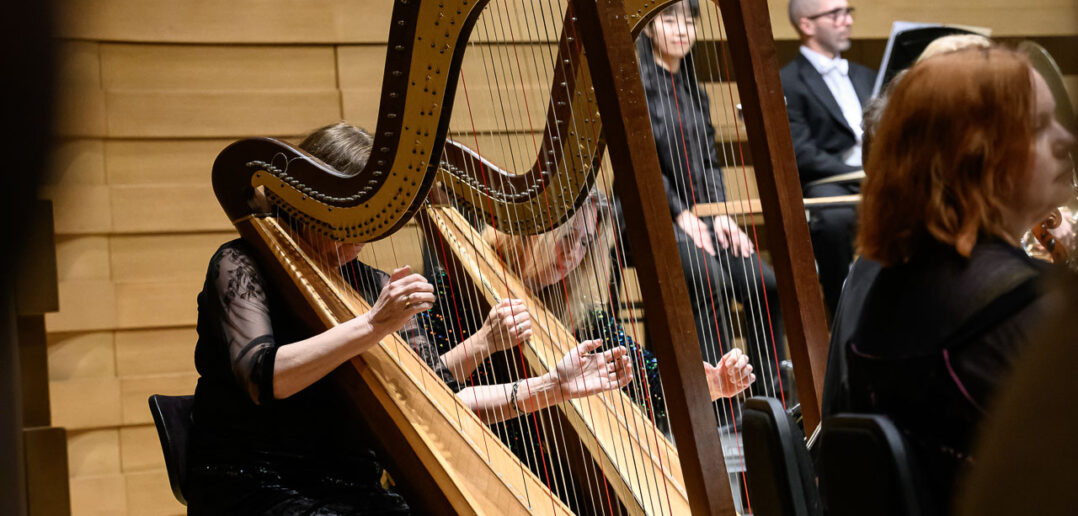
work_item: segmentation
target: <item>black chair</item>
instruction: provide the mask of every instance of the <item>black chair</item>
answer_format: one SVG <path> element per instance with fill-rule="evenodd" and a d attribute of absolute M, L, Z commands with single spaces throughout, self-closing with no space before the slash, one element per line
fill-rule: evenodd
<path fill-rule="evenodd" d="M 188 439 L 192 424 L 192 410 L 194 399 L 194 395 L 180 396 L 167 396 L 154 394 L 149 397 L 148 402 L 157 429 L 163 452 L 170 484 L 173 494 L 180 503 L 187 504 L 183 489 L 186 474 L 188 443 Z"/>
<path fill-rule="evenodd" d="M 742 422 L 748 494 L 754 516 L 818 516 L 822 514 L 821 505 L 814 470 L 802 432 L 786 412 L 777 398 L 755 397 L 746 401 L 742 416 Z"/>
<path fill-rule="evenodd" d="M 925 507 L 913 476 L 914 464 L 902 434 L 886 416 L 867 414 L 840 414 L 823 420 L 819 441 L 819 459 L 817 464 L 820 477 L 820 492 L 828 516 L 864 515 L 869 514 L 883 516 L 925 516 Z"/>

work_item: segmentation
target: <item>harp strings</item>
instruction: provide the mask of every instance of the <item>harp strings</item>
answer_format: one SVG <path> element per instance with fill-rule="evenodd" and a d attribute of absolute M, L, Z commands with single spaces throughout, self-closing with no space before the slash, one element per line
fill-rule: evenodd
<path fill-rule="evenodd" d="M 718 55 L 713 56 L 712 69 L 724 71 L 729 110 L 734 129 L 734 138 L 722 137 L 724 156 L 729 156 L 728 163 L 737 163 L 740 170 L 740 183 L 734 183 L 742 188 L 738 200 L 742 213 L 739 224 L 751 231 L 752 242 L 757 250 L 761 249 L 755 216 L 752 210 L 746 209 L 749 196 L 748 173 L 744 158 L 743 140 L 734 102 L 733 87 L 734 82 L 730 74 L 731 66 L 729 60 L 728 43 L 717 11 L 706 10 L 709 21 L 707 28 L 718 27 L 718 41 L 721 49 L 722 67 L 718 67 Z M 778 347 L 785 344 L 775 332 L 775 323 L 770 316 L 772 303 L 778 303 L 779 299 L 769 299 L 766 289 L 761 288 L 763 273 L 763 261 L 760 259 L 751 279 L 754 287 L 752 302 L 756 310 L 761 316 L 753 320 L 767 323 L 760 330 L 769 360 L 765 369 L 771 374 L 767 387 L 771 388 L 771 397 L 776 389 L 784 407 L 797 401 L 786 399 L 778 356 Z"/>
<path fill-rule="evenodd" d="M 485 49 L 472 49 L 472 55 L 477 54 L 484 57 L 484 74 L 491 75 L 496 75 L 499 69 L 503 71 L 503 75 L 511 78 L 515 76 L 512 72 L 504 73 L 506 69 L 513 70 L 513 66 L 506 66 L 507 63 L 512 64 L 524 63 L 528 60 L 523 61 L 519 60 L 519 54 L 514 55 L 510 52 L 519 52 L 519 45 L 515 44 L 497 46 L 497 49 L 501 51 L 500 56 L 496 56 L 494 51 L 495 45 L 489 43 Z M 519 109 L 515 110 L 501 108 L 502 113 L 515 113 L 511 116 L 507 115 L 500 117 L 503 134 L 511 134 L 511 129 L 506 126 L 510 120 L 514 120 L 518 123 L 523 119 L 534 120 L 530 112 L 531 103 L 527 102 L 523 104 L 523 108 L 520 108 L 521 103 L 516 103 Z M 481 17 L 477 25 L 477 32 L 484 29 L 488 34 L 493 33 L 498 36 L 497 30 L 501 31 L 501 36 L 504 37 L 505 31 L 505 26 L 499 26 L 496 21 L 492 21 L 483 18 L 489 13 L 497 19 L 496 14 L 504 14 L 504 11 L 499 11 L 500 7 L 496 5 L 490 7 Z M 482 156 L 485 156 L 484 152 L 485 150 L 480 141 L 479 134 L 484 133 L 490 137 L 490 141 L 499 141 L 493 130 L 483 131 L 477 129 L 474 117 L 469 115 L 468 123 L 461 125 L 466 125 L 472 128 L 470 139 L 475 151 Z M 547 66 L 538 66 L 540 59 L 535 59 L 534 52 L 532 62 L 535 67 L 535 76 L 539 78 L 540 84 L 550 84 L 551 79 L 548 74 L 553 68 L 548 61 Z M 464 74 L 462 74 L 460 90 L 464 93 L 464 103 L 469 114 L 472 112 L 471 107 L 473 103 L 473 96 L 468 89 L 469 75 L 466 69 Z M 558 301 L 567 305 L 569 304 L 568 288 L 564 278 L 559 282 L 562 292 L 562 300 L 556 300 L 549 299 L 552 295 L 545 299 L 552 307 L 556 307 Z M 503 270 L 502 275 L 513 273 L 519 276 L 526 269 L 525 264 L 519 262 L 523 259 L 519 255 L 515 258 L 519 261 L 515 263 L 506 264 L 506 268 L 515 269 L 515 271 Z M 539 250 L 532 248 L 528 250 L 532 254 L 527 258 L 535 262 L 545 261 L 547 264 L 556 260 L 557 256 L 545 256 L 539 255 Z M 516 68 L 517 73 L 515 74 L 516 82 L 521 86 L 521 98 L 527 94 L 527 89 L 523 81 L 522 64 Z M 543 30 L 543 35 L 535 39 L 539 41 L 558 41 L 551 34 L 548 26 L 544 23 Z M 552 457 L 550 460 L 556 464 L 551 465 L 559 470 L 565 471 L 568 469 L 560 457 Z M 570 127 L 576 127 L 578 134 L 587 134 L 588 127 L 580 128 L 580 120 L 571 120 L 572 124 Z M 537 156 L 539 148 L 538 142 L 536 141 L 534 133 L 530 135 L 533 146 L 531 156 Z M 535 16 L 533 11 L 533 18 L 547 19 L 545 17 L 554 18 L 561 18 L 560 13 L 557 17 L 551 12 L 541 13 L 541 16 Z M 523 363 L 515 361 L 508 364 L 517 372 L 525 368 Z M 483 170 L 472 171 L 477 176 L 486 180 L 492 175 Z M 587 478 L 588 484 L 594 486 L 605 484 L 605 482 L 601 482 L 601 478 Z M 511 149 L 515 146 L 510 142 L 503 145 L 503 148 L 509 148 L 508 155 L 512 158 L 516 151 Z M 533 423 L 532 427 L 538 427 L 537 420 L 544 416 L 533 414 L 531 418 Z M 505 101 L 497 100 L 492 100 L 491 105 L 502 107 L 507 103 Z M 561 181 L 564 175 L 560 173 L 556 173 L 552 175 L 552 181 Z M 605 504 L 603 500 L 604 496 L 593 496 L 592 499 L 598 499 L 599 504 Z M 508 160 L 515 165 L 519 166 L 522 160 L 516 159 Z M 579 240 L 584 237 L 574 235 L 570 235 L 570 241 L 574 240 Z M 590 468 L 585 468 L 585 474 L 590 477 L 592 474 Z M 562 138 L 566 135 L 553 134 L 548 136 Z M 571 314 L 572 310 L 566 305 L 564 311 Z M 560 434 L 566 431 L 560 427 L 556 429 Z M 510 80 L 500 81 L 500 84 L 508 84 Z M 570 69 L 573 69 L 575 64 L 570 61 Z M 561 163 L 556 163 L 554 168 L 560 168 Z M 543 430 L 547 429 L 549 425 L 543 424 Z M 515 35 L 509 34 L 510 38 L 515 40 Z M 591 133 L 597 133 L 597 129 L 591 129 Z M 577 321 L 573 320 L 570 326 L 574 326 Z M 505 95 L 512 100 L 513 96 L 510 94 Z M 481 35 L 477 40 L 481 41 L 484 39 Z M 550 215 L 540 213 L 540 217 Z M 598 475 L 604 475 L 605 472 L 600 471 Z M 473 247 L 481 244 L 471 243 Z M 659 513 L 659 510 L 648 511 L 651 512 Z M 494 90 L 492 87 L 489 91 L 493 94 Z M 524 128 L 529 128 L 533 127 L 529 124 Z M 604 493 L 605 497 L 609 497 L 609 493 Z M 553 9 L 547 4 L 546 9 Z M 591 299 L 590 302 L 596 302 L 596 299 Z M 541 52 L 541 56 L 549 55 Z M 570 60 L 575 56 L 567 56 Z M 607 507 L 603 512 L 612 508 Z M 548 434 L 541 437 L 548 438 Z M 535 321 L 540 324 L 544 321 Z M 555 126 L 552 130 L 558 130 Z M 537 428 L 536 434 L 540 433 Z M 509 24 L 505 24 L 511 26 L 511 19 Z M 475 205 L 482 205 L 480 202 Z M 555 172 L 560 172 L 560 170 L 555 170 Z M 556 184 L 551 186 L 556 188 Z M 472 46 L 478 46 L 476 43 Z M 508 89 L 509 85 L 504 87 Z M 592 489 L 593 492 L 598 489 Z M 551 253 L 548 249 L 547 253 Z M 622 446 L 618 448 L 626 448 Z"/>
<path fill-rule="evenodd" d="M 515 68 L 506 65 L 508 60 L 505 46 L 496 46 L 490 40 L 505 40 L 505 27 L 499 23 L 504 17 L 508 17 L 507 10 L 499 4 L 490 5 L 481 16 L 481 23 L 477 25 L 479 36 L 472 45 L 472 52 L 484 57 L 483 69 L 486 74 L 497 66 L 503 70 L 511 70 L 506 81 L 488 80 L 487 84 L 493 85 L 488 90 L 493 98 L 496 88 L 510 88 L 515 81 L 526 95 L 526 87 L 522 77 L 523 67 L 516 67 L 516 75 L 511 72 Z M 549 433 L 554 432 L 564 435 L 564 428 L 553 427 L 546 419 L 545 412 L 530 414 L 531 424 L 521 437 L 538 444 L 537 457 L 533 456 L 529 457 L 532 469 L 537 470 L 540 465 L 547 484 L 560 490 L 567 497 L 579 503 L 578 496 L 573 487 L 573 482 L 561 481 L 568 478 L 569 471 L 558 453 L 544 451 L 543 443 L 552 443 Z M 518 128 L 523 127 L 526 131 L 531 126 L 521 126 L 520 110 L 507 110 L 501 94 L 492 99 L 492 105 L 500 107 L 502 128 L 502 135 L 512 134 L 508 124 L 511 118 L 506 114 L 511 112 Z M 469 124 L 472 128 L 472 139 L 476 152 L 482 156 L 484 151 L 480 144 L 474 118 L 471 114 L 471 101 L 467 83 L 468 75 L 466 70 L 461 76 L 461 84 L 469 110 Z M 516 378 L 526 377 L 527 367 L 524 362 L 523 351 L 517 348 L 517 360 L 509 360 L 510 353 L 504 354 L 505 360 Z M 489 141 L 499 143 L 503 154 L 514 157 L 516 151 L 511 143 L 506 145 L 505 140 L 496 136 L 492 128 L 488 133 Z M 486 181 L 492 176 L 485 170 L 480 170 L 478 175 Z M 531 119 L 528 105 L 524 102 L 525 118 Z M 477 49 L 480 40 L 489 42 L 483 49 Z M 509 271 L 501 270 L 502 282 L 505 283 L 505 276 Z M 470 246 L 474 248 L 479 244 L 471 241 Z M 518 159 L 510 159 L 513 164 L 519 163 Z M 500 50 L 495 57 L 495 49 Z M 554 470 L 553 480 L 550 470 Z M 511 30 L 511 19 L 508 24 Z M 516 270 L 520 270 L 519 263 Z"/>

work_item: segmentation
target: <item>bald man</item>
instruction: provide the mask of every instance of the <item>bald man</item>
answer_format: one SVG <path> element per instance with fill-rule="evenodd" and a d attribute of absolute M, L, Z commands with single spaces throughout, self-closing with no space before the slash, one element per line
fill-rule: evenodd
<path fill-rule="evenodd" d="M 844 0 L 790 0 L 789 17 L 801 40 L 800 55 L 780 70 L 800 177 L 805 197 L 822 197 L 860 193 L 858 183 L 813 183 L 837 175 L 862 169 L 862 108 L 869 100 L 875 77 L 875 71 L 841 58 L 841 53 L 849 49 L 854 9 Z M 841 207 L 814 211 L 809 225 L 822 288 L 829 313 L 834 313 L 842 285 L 853 257 L 852 241 L 856 222 L 855 208 Z"/>

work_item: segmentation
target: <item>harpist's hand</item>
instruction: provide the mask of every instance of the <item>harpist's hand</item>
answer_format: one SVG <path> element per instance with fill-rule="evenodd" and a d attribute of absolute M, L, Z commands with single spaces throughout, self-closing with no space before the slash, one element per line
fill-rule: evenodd
<path fill-rule="evenodd" d="M 433 286 L 425 280 L 423 276 L 411 273 L 410 267 L 406 266 L 394 271 L 388 283 L 382 290 L 378 299 L 367 316 L 373 329 L 382 334 L 388 334 L 402 328 L 409 318 L 432 307 L 435 299 Z"/>
<path fill-rule="evenodd" d="M 480 331 L 484 333 L 482 342 L 487 346 L 488 354 L 512 348 L 528 340 L 532 335 L 531 319 L 523 300 L 517 299 L 504 299 L 491 309 Z"/>
<path fill-rule="evenodd" d="M 739 350 L 735 348 L 722 357 L 716 367 L 704 362 L 704 366 L 710 394 L 713 401 L 722 398 L 732 397 L 748 388 L 755 379 L 752 366 L 748 362 L 748 357 Z"/>
<path fill-rule="evenodd" d="M 581 397 L 622 387 L 628 384 L 632 379 L 632 372 L 626 348 L 621 346 L 599 353 L 591 353 L 603 343 L 600 339 L 584 342 L 564 355 L 553 371 L 560 399 L 565 400 Z"/>

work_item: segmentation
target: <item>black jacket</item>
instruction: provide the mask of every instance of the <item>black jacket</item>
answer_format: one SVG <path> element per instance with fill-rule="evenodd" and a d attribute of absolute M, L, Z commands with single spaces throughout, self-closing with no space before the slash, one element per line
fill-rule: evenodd
<path fill-rule="evenodd" d="M 844 163 L 840 155 L 856 144 L 856 135 L 846 121 L 839 106 L 823 79 L 805 56 L 799 53 L 795 59 L 782 68 L 780 75 L 786 101 L 796 159 L 802 184 L 834 175 L 850 172 L 858 169 Z M 869 101 L 875 78 L 875 71 L 850 61 L 849 76 L 863 107 Z"/>
<path fill-rule="evenodd" d="M 638 43 L 641 77 L 644 87 L 659 161 L 673 217 L 697 204 L 725 201 L 723 176 L 716 144 L 716 136 L 710 115 L 710 103 L 706 92 L 699 86 L 690 55 L 685 58 L 677 73 L 672 74 L 656 64 L 650 55 L 650 44 L 643 35 Z"/>
<path fill-rule="evenodd" d="M 849 390 L 849 411 L 887 414 L 910 443 L 929 502 L 939 514 L 945 514 L 958 477 L 972 460 L 974 434 L 1018 357 L 1030 346 L 1053 302 L 1037 288 L 1048 267 L 1028 257 L 1023 251 L 998 239 L 982 236 L 967 259 L 945 244 L 932 244 L 907 263 L 879 270 L 865 294 L 857 327 L 849 341 L 845 341 Z"/>

